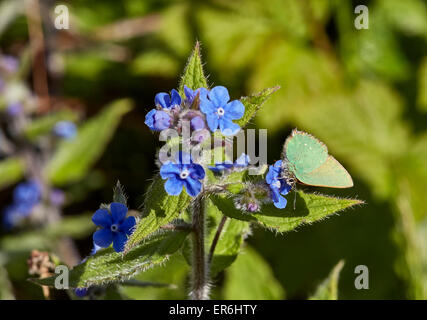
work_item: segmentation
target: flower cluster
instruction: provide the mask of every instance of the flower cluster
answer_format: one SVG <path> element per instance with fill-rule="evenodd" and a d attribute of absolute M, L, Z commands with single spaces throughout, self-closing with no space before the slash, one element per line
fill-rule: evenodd
<path fill-rule="evenodd" d="M 113 247 L 116 252 L 120 252 L 123 251 L 127 238 L 131 234 L 136 223 L 136 219 L 132 216 L 126 217 L 128 209 L 124 204 L 116 202 L 110 203 L 109 210 L 103 208 L 97 210 L 92 217 L 93 224 L 101 228 L 95 232 L 93 236 L 93 240 L 96 245 L 103 248 L 108 248 L 113 242 Z"/>
<path fill-rule="evenodd" d="M 40 183 L 34 180 L 25 182 L 18 184 L 14 190 L 13 195 L 13 203 L 7 207 L 5 209 L 3 213 L 3 224 L 5 229 L 9 230 L 19 224 L 22 220 L 30 215 L 34 207 L 40 202 L 42 193 L 42 189 Z"/>
<path fill-rule="evenodd" d="M 194 139 L 195 143 L 201 143 L 206 135 L 219 129 L 224 136 L 236 135 L 241 127 L 232 121 L 242 118 L 245 110 L 244 105 L 238 100 L 231 101 L 227 89 L 222 86 L 215 87 L 210 90 L 203 88 L 192 89 L 184 86 L 185 97 L 181 97 L 179 93 L 174 89 L 169 93 L 158 93 L 155 97 L 155 108 L 148 112 L 145 119 L 145 123 L 152 131 L 161 131 L 167 129 L 174 129 L 181 134 L 183 122 L 188 120 L 191 130 L 201 133 Z M 165 189 L 168 194 L 175 196 L 180 194 L 184 188 L 190 196 L 195 197 L 202 191 L 205 174 L 205 169 L 201 164 L 195 163 L 193 158 L 185 152 L 177 152 L 174 161 L 167 161 L 161 166 L 160 175 L 165 181 Z M 209 168 L 214 171 L 218 171 L 235 166 L 245 166 L 250 161 L 245 154 L 240 158 L 234 164 L 225 162 Z"/>
<path fill-rule="evenodd" d="M 231 100 L 227 89 L 222 86 L 217 86 L 211 89 L 203 88 L 192 89 L 184 86 L 184 96 L 182 96 L 174 89 L 169 93 L 158 93 L 155 97 L 155 108 L 148 112 L 145 119 L 145 123 L 152 131 L 161 131 L 167 129 L 174 129 L 182 136 L 184 120 L 188 122 L 191 130 L 195 132 L 192 137 L 191 143 L 202 143 L 206 136 L 218 131 L 224 136 L 235 136 L 241 129 L 239 124 L 235 122 L 244 116 L 245 108 L 240 100 Z M 160 169 L 160 177 L 165 180 L 164 188 L 169 195 L 178 196 L 184 189 L 192 197 L 198 196 L 204 187 L 205 169 L 208 169 L 223 178 L 232 172 L 244 170 L 249 166 L 250 160 L 249 156 L 243 153 L 235 161 L 227 160 L 210 165 L 199 163 L 189 154 L 179 150 L 174 156 L 173 160 L 164 161 Z M 280 160 L 270 166 L 264 182 L 260 183 L 246 182 L 242 190 L 233 196 L 236 208 L 249 212 L 259 211 L 262 203 L 267 199 L 273 202 L 276 207 L 281 209 L 286 207 L 287 201 L 284 197 L 291 189 L 282 176 Z M 181 142 L 186 143 L 184 138 Z"/>

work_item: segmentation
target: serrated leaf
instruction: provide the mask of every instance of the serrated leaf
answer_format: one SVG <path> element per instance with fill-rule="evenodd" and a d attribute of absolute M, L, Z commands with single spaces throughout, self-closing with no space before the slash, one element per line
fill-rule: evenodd
<path fill-rule="evenodd" d="M 180 82 L 179 88 L 179 92 L 182 98 L 184 95 L 184 84 L 191 89 L 197 89 L 203 87 L 208 88 L 207 80 L 204 75 L 202 63 L 200 53 L 200 45 L 197 41 L 196 44 L 190 57 L 189 58 Z"/>
<path fill-rule="evenodd" d="M 256 113 L 271 95 L 281 87 L 276 85 L 276 87 L 268 88 L 256 94 L 246 97 L 242 97 L 240 100 L 245 107 L 245 113 L 241 119 L 235 121 L 240 127 L 244 128 L 255 115 Z"/>
<path fill-rule="evenodd" d="M 38 137 L 42 135 L 50 133 L 58 121 L 77 121 L 77 114 L 71 110 L 65 109 L 41 117 L 34 120 L 25 128 L 24 133 L 25 137 L 30 140 L 34 140 Z"/>
<path fill-rule="evenodd" d="M 248 233 L 250 229 L 248 222 L 236 220 L 237 219 L 227 219 L 224 225 L 216 246 L 210 265 L 210 274 L 213 278 L 220 272 L 231 265 L 236 259 L 244 239 L 244 235 Z M 206 251 L 209 251 L 221 220 L 224 216 L 222 212 L 210 201 L 207 201 L 208 227 L 209 233 Z"/>
<path fill-rule="evenodd" d="M 246 247 L 236 260 L 236 261 L 226 272 L 225 286 L 223 291 L 224 299 L 243 300 L 274 300 L 283 299 L 285 295 L 284 289 L 279 282 L 275 278 L 273 272 L 267 262 L 253 249 L 249 247 Z"/>
<path fill-rule="evenodd" d="M 129 239 L 126 245 L 125 252 L 127 252 L 134 246 L 140 242 L 145 238 L 157 230 L 162 226 L 170 222 L 179 216 L 189 205 L 191 201 L 191 197 L 184 191 L 178 196 L 169 196 L 164 189 L 164 185 L 165 181 L 160 176 L 156 176 L 145 197 L 144 208 L 142 212 L 142 217 L 138 223 L 135 230 Z"/>
<path fill-rule="evenodd" d="M 113 191 L 113 202 L 116 202 L 121 203 L 127 206 L 127 197 L 124 191 L 124 189 L 119 180 L 117 183 Z"/>
<path fill-rule="evenodd" d="M 329 275 L 318 287 L 315 293 L 308 299 L 313 300 L 338 300 L 338 286 L 339 276 L 341 271 L 344 266 L 344 261 L 340 260 L 337 264 L 332 270 Z"/>
<path fill-rule="evenodd" d="M 57 185 L 62 185 L 83 178 L 95 161 L 99 158 L 118 125 L 122 116 L 131 110 L 132 106 L 129 100 L 119 100 L 109 105 L 96 116 L 88 121 L 79 128 L 77 137 L 70 141 L 63 141 L 59 146 L 48 165 L 44 173 L 51 182 Z"/>
<path fill-rule="evenodd" d="M 10 157 L 0 162 L 0 188 L 5 187 L 18 181 L 23 177 L 25 170 L 25 166 L 24 162 L 21 158 L 15 157 Z"/>
<path fill-rule="evenodd" d="M 117 253 L 111 247 L 106 249 L 101 250 L 94 255 L 87 258 L 85 262 L 76 266 L 70 271 L 69 278 L 69 286 L 73 288 L 80 287 L 88 287 L 94 285 L 101 285 L 124 280 L 134 276 L 143 271 L 165 262 L 171 254 L 175 252 L 180 248 L 188 233 L 183 231 L 167 231 L 152 236 L 142 243 L 136 246 L 125 256 L 121 253 Z M 42 279 L 30 279 L 34 282 L 41 285 L 53 286 L 55 281 L 55 276 Z"/>
<path fill-rule="evenodd" d="M 277 209 L 271 204 L 264 205 L 259 212 L 248 214 L 236 209 L 231 199 L 221 196 L 215 196 L 211 198 L 217 207 L 226 215 L 234 219 L 258 223 L 267 228 L 272 229 L 278 232 L 285 232 L 293 230 L 301 225 L 308 224 L 321 220 L 331 215 L 350 207 L 363 203 L 363 201 L 355 199 L 343 199 L 315 194 L 305 193 L 298 190 L 296 196 L 295 211 L 292 204 L 294 195 L 292 193 L 288 195 L 288 206 L 284 209 Z"/>

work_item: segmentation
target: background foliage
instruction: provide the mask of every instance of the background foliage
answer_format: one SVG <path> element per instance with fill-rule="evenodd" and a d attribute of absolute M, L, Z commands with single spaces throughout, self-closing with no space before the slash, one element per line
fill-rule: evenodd
<path fill-rule="evenodd" d="M 305 187 L 304 191 L 328 193 L 365 200 L 367 205 L 331 218 L 326 222 L 300 227 L 298 231 L 277 235 L 258 228 L 253 229 L 242 254 L 228 270 L 217 277 L 214 298 L 297 299 L 326 294 L 315 290 L 320 283 L 327 289 L 329 279 L 336 279 L 332 270 L 342 258 L 345 262 L 339 280 L 338 299 L 386 299 L 427 298 L 426 279 L 427 204 L 424 193 L 427 188 L 427 5 L 421 0 L 366 1 L 370 15 L 369 30 L 355 30 L 353 9 L 362 1 L 336 0 L 238 0 L 178 1 L 92 0 L 90 7 L 84 0 L 75 0 L 67 4 L 71 15 L 70 30 L 62 33 L 54 29 L 50 15 L 56 3 L 42 0 L 50 80 L 51 95 L 78 106 L 88 116 L 98 115 L 115 126 L 120 115 L 123 119 L 102 156 L 88 172 L 92 160 L 79 162 L 79 166 L 70 168 L 64 159 L 69 151 L 58 152 L 47 173 L 55 182 L 66 187 L 68 203 L 64 214 L 71 219 L 74 215 L 94 210 L 102 203 L 111 202 L 112 188 L 118 178 L 126 188 L 130 208 L 137 208 L 156 168 L 153 159 L 158 144 L 144 124 L 144 116 L 152 106 L 155 93 L 173 88 L 196 39 L 201 40 L 203 57 L 210 84 L 227 86 L 236 98 L 258 92 L 267 87 L 281 86 L 253 120 L 251 126 L 268 129 L 268 158 L 270 163 L 280 158 L 280 146 L 293 127 L 310 132 L 328 145 L 329 150 L 351 173 L 356 187 L 346 190 L 332 190 Z M 10 286 L 17 298 L 41 298 L 40 288 L 24 280 L 28 277 L 25 260 L 31 248 L 49 248 L 51 243 L 37 233 L 22 235 L 1 234 L 0 287 L 2 297 L 7 297 Z M 135 299 L 185 298 L 188 284 L 183 256 L 175 253 L 162 268 L 150 270 L 136 277 L 141 281 L 159 281 L 173 284 L 173 288 L 122 286 L 119 293 Z M 20 55 L 28 45 L 27 23 L 21 0 L 3 0 L 0 4 L 0 44 L 2 52 Z M 20 178 L 20 164 L 11 160 L 0 165 L 1 178 L 6 180 L 0 196 L 0 206 L 5 206 L 11 199 L 10 183 Z M 91 221 L 76 219 L 78 229 L 64 228 L 67 234 L 78 239 L 79 249 L 84 257 L 90 250 Z M 366 264 L 370 271 L 370 290 L 356 290 L 354 286 L 354 267 Z M 104 106 L 118 98 L 131 98 L 135 106 L 132 111 L 122 99 L 122 108 L 109 112 Z M 79 135 L 90 135 L 99 129 L 89 121 Z M 88 152 L 100 153 L 88 145 Z M 55 238 L 55 230 L 47 233 Z"/>

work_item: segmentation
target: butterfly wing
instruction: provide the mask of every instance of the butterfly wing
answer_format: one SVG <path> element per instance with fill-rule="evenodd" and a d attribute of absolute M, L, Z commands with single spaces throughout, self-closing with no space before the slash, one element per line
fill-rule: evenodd
<path fill-rule="evenodd" d="M 286 140 L 284 148 L 284 155 L 290 165 L 289 166 L 289 170 L 297 176 L 303 174 L 313 171 L 322 165 L 328 159 L 328 151 L 326 146 L 316 138 L 304 132 L 293 130 L 292 134 Z"/>
<path fill-rule="evenodd" d="M 353 182 L 351 176 L 346 170 L 334 157 L 329 155 L 327 159 L 321 166 L 310 172 L 301 173 L 297 172 L 295 174 L 296 178 L 301 182 L 308 185 L 317 186 L 336 188 L 348 188 L 353 186 Z"/>

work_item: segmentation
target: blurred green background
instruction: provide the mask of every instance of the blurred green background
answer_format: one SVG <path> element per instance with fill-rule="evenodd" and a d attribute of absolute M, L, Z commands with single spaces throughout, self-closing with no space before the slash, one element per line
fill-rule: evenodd
<path fill-rule="evenodd" d="M 306 191 L 363 199 L 366 204 L 319 223 L 280 236 L 256 227 L 247 241 L 251 247 L 231 268 L 214 280 L 216 298 L 275 298 L 306 299 L 340 259 L 346 260 L 339 283 L 339 299 L 427 299 L 427 201 L 425 195 L 427 182 L 427 3 L 421 0 L 350 1 L 346 0 L 237 0 L 177 1 L 155 0 L 66 0 L 70 15 L 70 29 L 60 31 L 53 28 L 55 1 L 41 0 L 51 96 L 78 104 L 88 117 L 94 115 L 106 104 L 118 98 L 131 98 L 136 106 L 124 118 L 100 160 L 86 178 L 66 186 L 67 195 L 72 201 L 65 209 L 65 215 L 95 211 L 101 203 L 111 202 L 113 184 L 118 180 L 124 185 L 132 208 L 138 208 L 151 177 L 157 169 L 154 161 L 159 142 L 144 124 L 144 116 L 153 106 L 155 93 L 169 91 L 177 85 L 179 75 L 196 40 L 201 42 L 205 69 L 211 85 L 225 85 L 234 99 L 277 85 L 281 86 L 253 121 L 252 127 L 268 129 L 268 158 L 270 163 L 280 158 L 282 144 L 293 127 L 312 133 L 327 144 L 330 152 L 348 169 L 354 180 L 355 188 L 338 190 L 304 187 Z M 178 255 L 161 270 L 151 270 L 139 278 L 178 284 L 178 289 L 140 288 L 123 287 L 122 291 L 130 297 L 144 299 L 185 298 L 187 287 L 185 272 L 187 265 Z M 18 0 L 0 2 L 0 46 L 3 53 L 20 55 L 28 45 L 27 19 Z M 8 270 L 16 296 L 24 299 L 41 298 L 40 288 L 26 281 L 25 266 L 13 271 L 9 264 Z M 356 30 L 354 7 L 364 3 L 369 9 L 369 30 Z M 356 265 L 366 265 L 369 269 L 369 290 L 357 290 L 354 286 Z M 76 242 L 83 257 L 90 251 L 91 241 L 89 234 Z M 0 208 L 9 203 L 12 187 L 1 190 Z M 257 271 L 264 280 L 263 288 L 249 283 Z"/>

